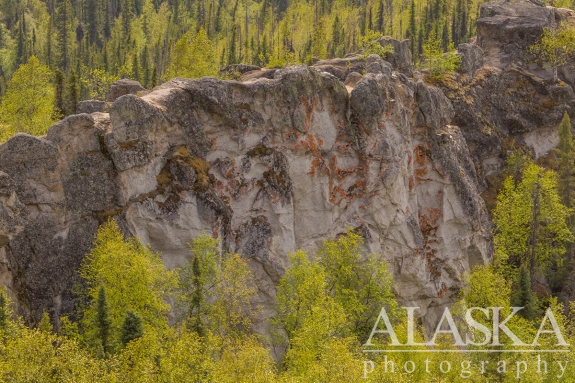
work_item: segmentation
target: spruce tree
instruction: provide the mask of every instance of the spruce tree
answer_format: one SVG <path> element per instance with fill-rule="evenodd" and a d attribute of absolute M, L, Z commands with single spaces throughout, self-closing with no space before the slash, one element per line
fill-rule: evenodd
<path fill-rule="evenodd" d="M 384 33 L 384 7 L 383 0 L 380 0 L 378 10 L 376 22 L 377 31 Z"/>
<path fill-rule="evenodd" d="M 205 336 L 205 327 L 203 322 L 202 313 L 204 302 L 204 297 L 203 293 L 204 287 L 202 282 L 202 278 L 199 257 L 195 256 L 192 262 L 192 286 L 193 290 L 191 302 L 191 306 L 189 310 L 190 318 L 188 324 L 189 329 L 195 332 L 200 336 Z"/>
<path fill-rule="evenodd" d="M 64 97 L 65 99 L 65 76 L 61 69 L 56 69 L 54 78 L 55 94 L 55 108 L 54 112 L 60 117 L 64 114 L 65 106 Z"/>
<path fill-rule="evenodd" d="M 71 8 L 68 0 L 60 0 L 57 9 L 57 39 L 60 56 L 59 59 L 59 66 L 64 72 L 68 73 L 70 66 L 70 62 L 68 40 L 68 33 L 71 20 Z"/>
<path fill-rule="evenodd" d="M 44 332 L 50 333 L 54 331 L 53 326 L 50 321 L 50 317 L 48 313 L 44 311 L 41 318 L 40 322 L 38 324 L 38 329 Z"/>
<path fill-rule="evenodd" d="M 105 289 L 104 287 L 100 287 L 98 294 L 96 310 L 96 322 L 97 334 L 101 344 L 104 355 L 108 355 L 111 351 L 110 342 L 111 322 Z"/>
<path fill-rule="evenodd" d="M 524 307 L 518 314 L 529 320 L 534 319 L 537 314 L 536 301 L 532 289 L 531 279 L 529 271 L 526 266 L 522 266 L 517 277 L 516 288 L 511 298 L 511 304 L 515 307 Z"/>
<path fill-rule="evenodd" d="M 574 172 L 575 164 L 575 143 L 571 129 L 571 124 L 569 115 L 565 112 L 559 127 L 559 142 L 554 151 L 557 157 L 556 168 L 558 179 L 558 191 L 564 205 L 569 208 L 575 207 L 575 176 Z M 573 218 L 570 218 L 571 228 L 573 231 Z"/>
<path fill-rule="evenodd" d="M 4 291 L 0 291 L 0 333 L 4 333 L 7 329 L 8 325 L 9 318 L 10 320 L 9 305 L 8 300 Z"/>
<path fill-rule="evenodd" d="M 142 320 L 138 315 L 131 311 L 127 311 L 121 330 L 121 343 L 125 346 L 131 341 L 140 338 L 143 334 Z"/>
<path fill-rule="evenodd" d="M 410 49 L 412 53 L 413 57 L 415 57 L 416 39 L 417 34 L 415 18 L 415 0 L 412 0 L 411 3 L 409 24 L 406 37 L 410 40 Z"/>
<path fill-rule="evenodd" d="M 73 71 L 68 78 L 65 95 L 65 115 L 71 115 L 76 113 L 76 109 L 79 101 L 80 95 L 80 91 L 78 82 L 76 74 Z"/>

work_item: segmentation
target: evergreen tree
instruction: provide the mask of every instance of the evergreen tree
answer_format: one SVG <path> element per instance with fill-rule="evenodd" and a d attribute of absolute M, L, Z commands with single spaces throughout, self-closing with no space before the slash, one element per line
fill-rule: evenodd
<path fill-rule="evenodd" d="M 557 157 L 556 169 L 558 177 L 558 191 L 564 205 L 569 208 L 575 207 L 575 141 L 571 129 L 571 124 L 569 116 L 566 111 L 559 127 L 559 142 L 554 151 Z M 571 224 L 570 226 L 572 230 L 575 229 L 573 222 L 573 215 L 570 219 Z"/>
<path fill-rule="evenodd" d="M 140 81 L 140 67 L 138 59 L 138 55 L 135 53 L 133 54 L 132 63 L 132 79 L 138 81 Z"/>
<path fill-rule="evenodd" d="M 68 78 L 65 95 L 65 106 L 64 110 L 66 115 L 71 115 L 76 113 L 76 109 L 80 98 L 80 91 L 78 82 L 76 74 L 73 71 Z"/>
<path fill-rule="evenodd" d="M 406 36 L 410 41 L 410 49 L 414 58 L 415 58 L 415 50 L 417 42 L 416 43 L 417 30 L 415 18 L 415 0 L 412 0 L 411 2 L 409 20 L 409 24 Z"/>
<path fill-rule="evenodd" d="M 376 26 L 378 31 L 382 33 L 385 33 L 384 28 L 384 15 L 383 0 L 379 0 L 379 6 L 377 10 L 377 17 Z"/>
<path fill-rule="evenodd" d="M 205 336 L 205 328 L 203 320 L 204 292 L 204 285 L 200 265 L 200 261 L 198 256 L 195 256 L 192 262 L 192 285 L 193 289 L 191 303 L 189 310 L 191 317 L 188 323 L 190 330 L 195 332 L 201 337 Z"/>
<path fill-rule="evenodd" d="M 100 34 L 102 29 L 101 20 L 102 15 L 101 6 L 101 1 L 95 0 L 87 0 L 85 8 L 85 22 L 87 26 L 88 37 L 88 41 L 90 45 L 95 45 L 101 48 L 101 36 Z"/>
<path fill-rule="evenodd" d="M 516 288 L 511 297 L 511 305 L 514 307 L 523 307 L 523 310 L 519 311 L 519 315 L 530 321 L 535 318 L 537 313 L 535 298 L 532 289 L 531 279 L 529 271 L 525 265 L 520 268 L 516 283 Z"/>
<path fill-rule="evenodd" d="M 104 355 L 108 355 L 111 351 L 110 340 L 111 326 L 111 322 L 105 289 L 103 286 L 99 288 L 98 294 L 96 312 L 96 323 L 97 335 L 100 341 Z"/>
<path fill-rule="evenodd" d="M 53 326 L 50 321 L 50 317 L 48 313 L 44 311 L 41 318 L 40 322 L 38 324 L 38 329 L 45 332 L 50 333 L 54 332 L 53 331 Z"/>
<path fill-rule="evenodd" d="M 17 49 L 16 54 L 16 65 L 18 66 L 21 64 L 26 62 L 25 55 L 25 20 L 23 15 L 20 23 L 18 31 Z"/>
<path fill-rule="evenodd" d="M 532 163 L 527 164 L 522 172 L 520 182 L 515 181 L 510 175 L 504 182 L 503 187 L 498 196 L 496 207 L 493 212 L 494 217 L 496 253 L 500 260 L 528 268 L 532 279 L 536 270 L 545 270 L 555 263 L 561 264 L 561 258 L 566 251 L 565 244 L 573 241 L 573 235 L 569 229 L 566 221 L 571 211 L 562 204 L 557 189 L 557 183 L 556 174 L 550 170 L 545 170 Z"/>
<path fill-rule="evenodd" d="M 64 115 L 65 111 L 65 76 L 63 72 L 58 68 L 55 72 L 54 80 L 55 90 L 55 111 L 54 111 L 56 115 L 60 116 Z"/>
<path fill-rule="evenodd" d="M 131 341 L 140 338 L 143 334 L 142 319 L 136 314 L 132 311 L 127 311 L 121 330 L 121 343 L 125 346 Z"/>
<path fill-rule="evenodd" d="M 8 300 L 4 291 L 0 291 L 0 333 L 4 334 L 8 327 L 8 322 L 10 318 L 9 305 L 9 304 Z"/>
<path fill-rule="evenodd" d="M 66 73 L 68 73 L 70 69 L 69 44 L 68 39 L 68 34 L 71 23 L 71 8 L 69 0 L 58 0 L 57 13 L 57 38 L 59 53 L 59 67 Z"/>

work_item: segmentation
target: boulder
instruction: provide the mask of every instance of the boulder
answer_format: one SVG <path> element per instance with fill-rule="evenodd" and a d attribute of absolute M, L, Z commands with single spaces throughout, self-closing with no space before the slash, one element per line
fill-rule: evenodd
<path fill-rule="evenodd" d="M 461 64 L 458 70 L 461 73 L 473 77 L 476 71 L 484 65 L 484 52 L 478 45 L 466 43 L 458 45 L 457 50 L 458 55 L 461 57 Z"/>
<path fill-rule="evenodd" d="M 352 72 L 347 75 L 347 76 L 344 83 L 347 86 L 353 87 L 362 79 L 362 75 L 360 73 L 356 72 Z"/>
<path fill-rule="evenodd" d="M 113 102 L 120 97 L 124 95 L 132 94 L 136 94 L 142 92 L 146 90 L 138 81 L 127 79 L 122 79 L 113 83 L 107 96 L 107 102 Z"/>
<path fill-rule="evenodd" d="M 557 25 L 555 8 L 539 6 L 529 2 L 492 2 L 482 4 L 477 22 L 477 44 L 484 50 L 488 57 L 488 63 L 493 66 L 503 67 L 512 62 L 519 62 L 524 63 L 533 58 L 527 51 L 528 46 L 538 42 L 544 27 L 555 28 Z"/>
<path fill-rule="evenodd" d="M 85 113 L 89 114 L 99 112 L 104 112 L 106 108 L 106 102 L 101 100 L 85 100 L 79 102 L 76 109 L 76 113 L 81 114 L 81 113 Z"/>
<path fill-rule="evenodd" d="M 393 48 L 393 53 L 387 55 L 386 59 L 391 64 L 393 69 L 404 74 L 409 77 L 413 77 L 413 70 L 412 55 L 409 44 L 409 40 L 405 39 L 401 41 L 388 37 L 381 37 L 378 41 L 382 46 L 386 46 L 391 45 Z"/>

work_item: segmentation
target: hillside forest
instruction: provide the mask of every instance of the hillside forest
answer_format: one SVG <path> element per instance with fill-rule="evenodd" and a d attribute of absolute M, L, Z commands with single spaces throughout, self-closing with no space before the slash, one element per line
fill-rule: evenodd
<path fill-rule="evenodd" d="M 325 241 L 315 254 L 298 250 L 290 255 L 290 265 L 278 284 L 274 308 L 261 332 L 262 307 L 257 304 L 257 285 L 252 271 L 241 255 L 222 252 L 219 241 L 205 234 L 191 240 L 188 265 L 168 271 L 159 255 L 134 238 L 125 238 L 114 219 L 101 226 L 78 272 L 77 309 L 72 315 L 54 318 L 45 313 L 39 324 L 30 328 L 18 317 L 6 291 L 0 291 L 0 382 L 265 382 L 518 382 L 575 382 L 575 353 L 475 353 L 469 352 L 425 353 L 425 347 L 394 355 L 395 372 L 386 371 L 386 354 L 364 354 L 364 346 L 384 306 L 401 342 L 410 337 L 423 342 L 425 330 L 417 325 L 413 332 L 405 324 L 406 313 L 395 298 L 393 276 L 381 254 L 366 254 L 363 237 L 351 229 L 340 238 Z M 276 68 L 364 50 L 381 35 L 409 40 L 415 66 L 428 66 L 430 76 L 438 78 L 458 64 L 443 53 L 474 36 L 479 0 L 0 0 L 0 143 L 19 132 L 43 136 L 52 123 L 75 112 L 79 100 L 105 98 L 111 84 L 122 77 L 136 80 L 149 89 L 174 77 L 219 76 L 219 70 L 235 62 Z M 542 320 L 552 314 L 567 343 L 575 345 L 575 302 L 570 302 L 575 276 L 575 142 L 567 113 L 559 128 L 559 143 L 544 164 L 533 160 L 531 154 L 518 150 L 508 155 L 492 212 L 495 251 L 493 264 L 474 267 L 452 310 L 455 322 L 461 325 L 468 307 L 502 307 L 500 316 L 509 317 L 512 307 L 524 307 L 506 325 L 528 343 L 538 338 L 535 351 L 556 347 L 557 339 L 551 331 L 540 333 Z M 556 59 L 555 68 L 575 51 L 575 31 L 560 28 L 557 34 L 547 31 L 533 52 Z M 482 349 L 490 340 L 477 328 L 461 331 L 475 341 L 467 351 Z M 452 335 L 442 334 L 434 340 L 443 350 L 453 346 Z M 496 350 L 512 350 L 512 338 L 503 336 Z M 475 315 L 476 322 L 489 327 L 492 317 Z M 382 347 L 390 340 L 383 335 L 374 337 L 374 345 Z M 554 6 L 573 7 L 571 0 L 556 0 Z M 419 367 L 410 373 L 403 368 L 409 360 Z M 550 373 L 539 373 L 536 367 L 544 361 Z M 449 372 L 439 367 L 448 363 Z M 375 367 L 366 374 L 366 365 Z"/>
<path fill-rule="evenodd" d="M 474 28 L 480 0 L 317 0 L 311 1 L 259 0 L 0 0 L 0 98 L 8 92 L 10 83 L 19 67 L 24 73 L 12 82 L 12 88 L 51 86 L 40 97 L 38 109 L 51 103 L 41 118 L 43 124 L 74 113 L 78 100 L 104 97 L 111 83 L 120 78 L 132 78 L 148 89 L 177 76 L 194 77 L 218 74 L 218 69 L 234 63 L 254 64 L 261 66 L 283 66 L 287 64 L 310 63 L 315 58 L 343 57 L 347 53 L 358 51 L 377 36 L 386 35 L 399 39 L 409 38 L 415 63 L 420 62 L 427 42 L 431 39 L 438 40 L 443 51 L 447 51 L 451 43 L 456 46 L 475 34 Z M 11 123 L 2 117 L 3 124 Z"/>

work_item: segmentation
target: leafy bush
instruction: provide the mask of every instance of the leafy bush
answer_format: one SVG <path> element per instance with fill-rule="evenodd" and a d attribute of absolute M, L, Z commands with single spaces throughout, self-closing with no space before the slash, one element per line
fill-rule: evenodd
<path fill-rule="evenodd" d="M 379 41 L 383 36 L 380 32 L 376 31 L 368 30 L 365 35 L 361 38 L 362 52 L 365 59 L 371 54 L 376 54 L 385 59 L 390 55 L 394 53 L 393 45 L 382 45 Z"/>
<path fill-rule="evenodd" d="M 437 38 L 432 34 L 427 43 L 423 45 L 424 69 L 428 71 L 429 75 L 432 80 L 441 80 L 445 78 L 446 74 L 453 72 L 461 65 L 461 58 L 456 53 L 452 42 L 447 53 L 443 52 L 441 40 Z"/>

